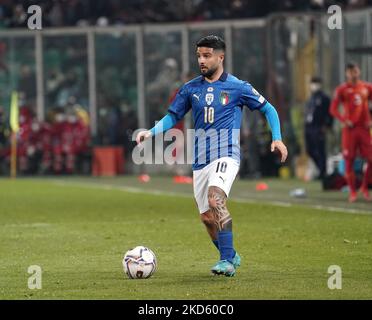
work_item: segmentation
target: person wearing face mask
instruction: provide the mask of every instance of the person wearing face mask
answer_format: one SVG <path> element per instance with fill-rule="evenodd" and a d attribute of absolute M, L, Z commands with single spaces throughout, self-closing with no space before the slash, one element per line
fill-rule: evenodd
<path fill-rule="evenodd" d="M 330 98 L 322 89 L 322 80 L 318 77 L 312 77 L 310 85 L 310 89 L 311 95 L 305 105 L 305 112 L 304 116 L 305 128 L 305 139 L 306 151 L 317 167 L 319 171 L 319 179 L 324 179 L 326 172 L 326 129 L 332 127 L 333 119 L 329 112 L 330 102 Z"/>

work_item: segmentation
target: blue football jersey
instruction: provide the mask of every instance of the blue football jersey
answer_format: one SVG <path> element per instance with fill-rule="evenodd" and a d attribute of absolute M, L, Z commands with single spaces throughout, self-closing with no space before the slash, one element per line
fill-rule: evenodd
<path fill-rule="evenodd" d="M 212 83 L 207 82 L 202 75 L 197 77 L 183 85 L 169 107 L 168 112 L 174 115 L 179 122 L 191 108 L 194 124 L 195 135 L 194 142 L 194 157 L 193 170 L 197 170 L 202 168 L 218 158 L 228 156 L 240 161 L 240 132 L 242 112 L 243 106 L 247 106 L 251 110 L 258 110 L 267 103 L 266 99 L 253 88 L 251 84 L 241 80 L 230 74 L 224 72 L 218 80 Z"/>

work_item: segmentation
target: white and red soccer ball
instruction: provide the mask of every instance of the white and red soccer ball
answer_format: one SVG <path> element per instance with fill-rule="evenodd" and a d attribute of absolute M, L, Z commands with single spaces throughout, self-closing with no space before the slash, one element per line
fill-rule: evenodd
<path fill-rule="evenodd" d="M 149 248 L 142 246 L 138 246 L 126 252 L 122 261 L 124 271 L 130 279 L 145 279 L 151 277 L 155 271 L 157 267 L 157 262 L 155 254 Z"/>

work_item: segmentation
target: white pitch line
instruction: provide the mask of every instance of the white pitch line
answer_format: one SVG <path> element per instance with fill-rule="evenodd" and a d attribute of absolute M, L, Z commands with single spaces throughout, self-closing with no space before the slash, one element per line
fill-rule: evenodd
<path fill-rule="evenodd" d="M 150 189 L 144 189 L 133 187 L 112 185 L 110 184 L 102 184 L 82 182 L 69 182 L 62 180 L 52 180 L 55 185 L 64 186 L 72 186 L 88 188 L 94 189 L 113 190 L 117 190 L 132 193 L 141 193 L 153 195 L 176 196 L 187 198 L 192 198 L 192 195 L 188 193 L 178 192 L 162 191 Z M 289 202 L 279 201 L 265 201 L 263 204 L 263 200 L 249 199 L 235 197 L 231 197 L 230 200 L 241 203 L 262 204 L 284 207 L 301 206 L 301 207 L 310 208 L 318 210 L 322 210 L 332 212 L 339 212 L 352 214 L 356 214 L 371 215 L 372 212 L 363 210 L 329 206 L 317 205 L 304 204 L 296 203 L 294 204 Z"/>

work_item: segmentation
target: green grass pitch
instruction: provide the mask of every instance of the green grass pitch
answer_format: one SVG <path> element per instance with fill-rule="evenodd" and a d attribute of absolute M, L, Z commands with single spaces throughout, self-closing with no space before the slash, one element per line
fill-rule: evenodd
<path fill-rule="evenodd" d="M 372 299 L 372 218 L 371 205 L 360 201 L 355 208 L 361 211 L 350 211 L 343 193 L 321 194 L 314 183 L 307 185 L 310 194 L 307 199 L 290 201 L 287 191 L 297 183 L 291 182 L 269 181 L 271 188 L 267 193 L 255 193 L 252 182 L 236 181 L 229 205 L 233 218 L 235 247 L 242 256 L 242 264 L 234 278 L 211 276 L 209 269 L 218 260 L 218 254 L 200 221 L 191 192 L 191 186 L 172 185 L 171 178 L 156 178 L 147 184 L 140 185 L 134 177 L 122 177 L 115 179 L 76 178 L 0 180 L 0 299 Z M 146 245 L 157 254 L 159 268 L 152 278 L 144 280 L 130 280 L 124 275 L 121 262 L 125 251 L 137 245 Z M 30 265 L 39 265 L 42 269 L 42 289 L 30 290 L 27 286 L 28 276 L 27 270 Z M 326 284 L 330 276 L 327 272 L 329 265 L 339 265 L 342 270 L 342 290 L 330 290 Z M 328 205 L 333 210 L 313 208 L 320 202 Z M 289 201 L 288 205 L 274 205 L 277 200 Z M 241 201 L 245 194 L 247 201 Z"/>

